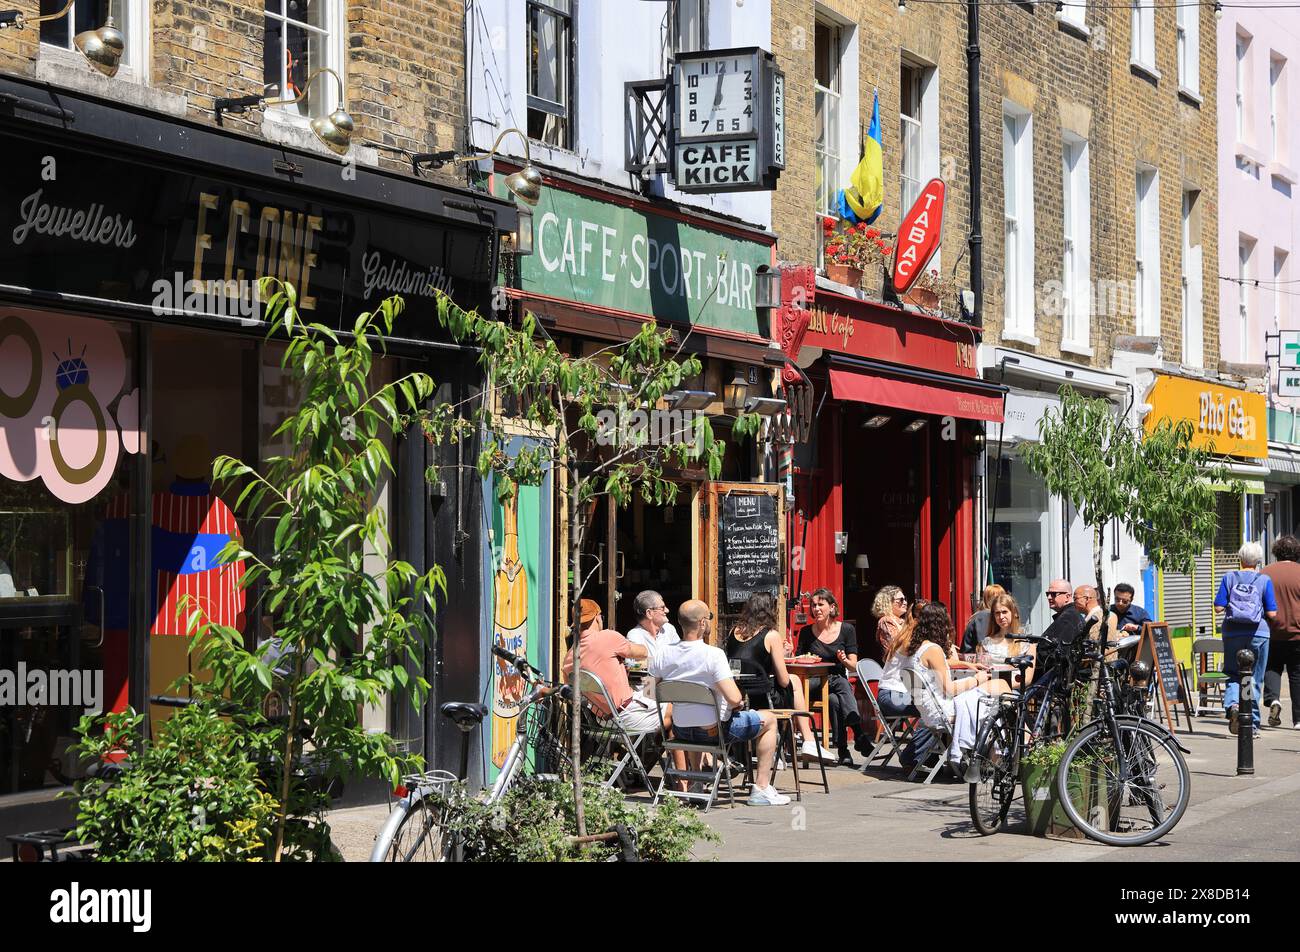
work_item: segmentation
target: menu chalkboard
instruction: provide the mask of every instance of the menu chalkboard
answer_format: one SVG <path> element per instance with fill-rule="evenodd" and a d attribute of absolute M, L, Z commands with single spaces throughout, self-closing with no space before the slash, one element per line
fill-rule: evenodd
<path fill-rule="evenodd" d="M 725 601 L 730 604 L 743 603 L 753 593 L 763 591 L 779 596 L 780 574 L 779 532 L 775 498 L 767 494 L 733 493 L 724 496 L 720 532 L 720 560 L 724 581 Z"/>
<path fill-rule="evenodd" d="M 1158 681 L 1164 705 L 1166 719 L 1172 730 L 1175 726 L 1169 709 L 1171 704 L 1187 703 L 1187 699 L 1182 697 L 1178 667 L 1170 637 L 1169 625 L 1165 623 L 1148 622 L 1143 625 L 1142 641 L 1139 646 L 1137 659 L 1151 664 Z"/>

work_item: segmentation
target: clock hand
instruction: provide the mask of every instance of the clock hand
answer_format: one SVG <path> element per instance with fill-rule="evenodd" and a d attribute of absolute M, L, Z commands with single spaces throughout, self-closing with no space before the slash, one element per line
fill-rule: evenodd
<path fill-rule="evenodd" d="M 723 74 L 719 74 L 713 106 L 715 110 L 721 103 L 722 101 Z"/>

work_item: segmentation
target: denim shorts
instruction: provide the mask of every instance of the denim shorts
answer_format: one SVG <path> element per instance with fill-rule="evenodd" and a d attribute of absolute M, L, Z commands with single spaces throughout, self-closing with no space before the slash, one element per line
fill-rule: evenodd
<path fill-rule="evenodd" d="M 759 735 L 762 729 L 762 719 L 757 711 L 749 710 L 741 710 L 734 713 L 730 720 L 723 724 L 728 742 L 752 740 Z M 677 739 L 687 743 L 708 744 L 714 738 L 702 727 L 684 727 L 674 724 L 671 730 Z"/>

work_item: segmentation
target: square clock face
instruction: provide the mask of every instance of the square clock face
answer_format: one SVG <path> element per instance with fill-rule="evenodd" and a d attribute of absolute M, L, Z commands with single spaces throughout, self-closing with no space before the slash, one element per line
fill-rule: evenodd
<path fill-rule="evenodd" d="M 755 107 L 761 86 L 759 54 L 745 51 L 737 53 L 715 53 L 709 58 L 687 59 L 677 64 L 677 139 L 681 141 L 719 136 L 752 134 L 755 130 Z"/>

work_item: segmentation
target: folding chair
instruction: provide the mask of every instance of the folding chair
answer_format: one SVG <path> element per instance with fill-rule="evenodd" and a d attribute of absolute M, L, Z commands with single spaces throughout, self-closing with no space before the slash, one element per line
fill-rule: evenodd
<path fill-rule="evenodd" d="M 595 745 L 591 756 L 610 760 L 614 765 L 613 771 L 601 786 L 611 788 L 617 785 L 621 789 L 626 789 L 625 769 L 630 766 L 642 777 L 648 789 L 652 789 L 649 774 L 640 756 L 640 751 L 645 739 L 658 731 L 652 730 L 631 735 L 615 716 L 605 716 L 588 703 L 594 726 L 590 732 Z M 584 695 L 600 695 L 608 711 L 615 711 L 616 707 L 602 680 L 595 673 L 582 669 L 579 679 L 579 690 Z M 622 747 L 624 753 L 615 757 L 614 748 L 615 744 Z"/>
<path fill-rule="evenodd" d="M 657 804 L 664 793 L 681 799 L 705 801 L 705 812 L 709 811 L 716 800 L 719 780 L 725 781 L 729 805 L 735 807 L 735 797 L 730 776 L 727 743 L 718 715 L 718 704 L 712 690 L 703 685 L 684 681 L 660 681 L 656 686 L 656 697 L 661 729 L 664 733 L 662 758 L 663 776 L 653 802 Z M 663 725 L 663 708 L 665 704 L 681 705 L 690 704 L 707 706 L 712 712 L 712 726 L 716 732 L 707 743 L 689 743 L 673 738 Z M 713 769 L 691 770 L 679 770 L 673 766 L 672 751 L 683 751 L 687 756 L 709 754 L 713 759 Z M 689 786 L 692 782 L 707 784 L 707 792 L 692 791 Z M 689 785 L 686 791 L 676 790 L 673 783 L 682 779 Z"/>
<path fill-rule="evenodd" d="M 1226 714 L 1223 704 L 1223 696 L 1229 677 L 1222 669 L 1223 639 L 1213 637 L 1197 637 L 1193 643 L 1192 650 L 1196 665 L 1196 682 L 1198 697 L 1195 712 L 1198 717 L 1206 712 Z M 1220 660 L 1217 664 L 1211 660 L 1211 655 L 1218 655 Z M 1211 705 L 1212 696 L 1217 703 Z"/>
<path fill-rule="evenodd" d="M 927 784 L 931 783 L 945 763 L 947 752 L 953 741 L 951 726 L 945 721 L 941 727 L 926 721 L 925 725 L 931 732 L 933 740 L 928 752 L 917 760 L 908 777 L 909 781 L 928 768 L 928 772 L 923 783 Z M 923 678 L 911 669 L 904 667 L 900 675 L 905 687 L 914 700 L 926 695 L 930 700 L 929 708 L 942 710 L 938 695 Z"/>
<path fill-rule="evenodd" d="M 863 763 L 862 769 L 864 773 L 879 759 L 879 766 L 886 767 L 896 753 L 900 754 L 904 744 L 911 739 L 919 713 L 914 706 L 909 705 L 906 714 L 887 718 L 880 707 L 876 692 L 885 673 L 879 663 L 871 659 L 860 659 L 857 665 L 857 675 L 874 713 L 875 718 L 881 729 L 876 745 Z"/>

